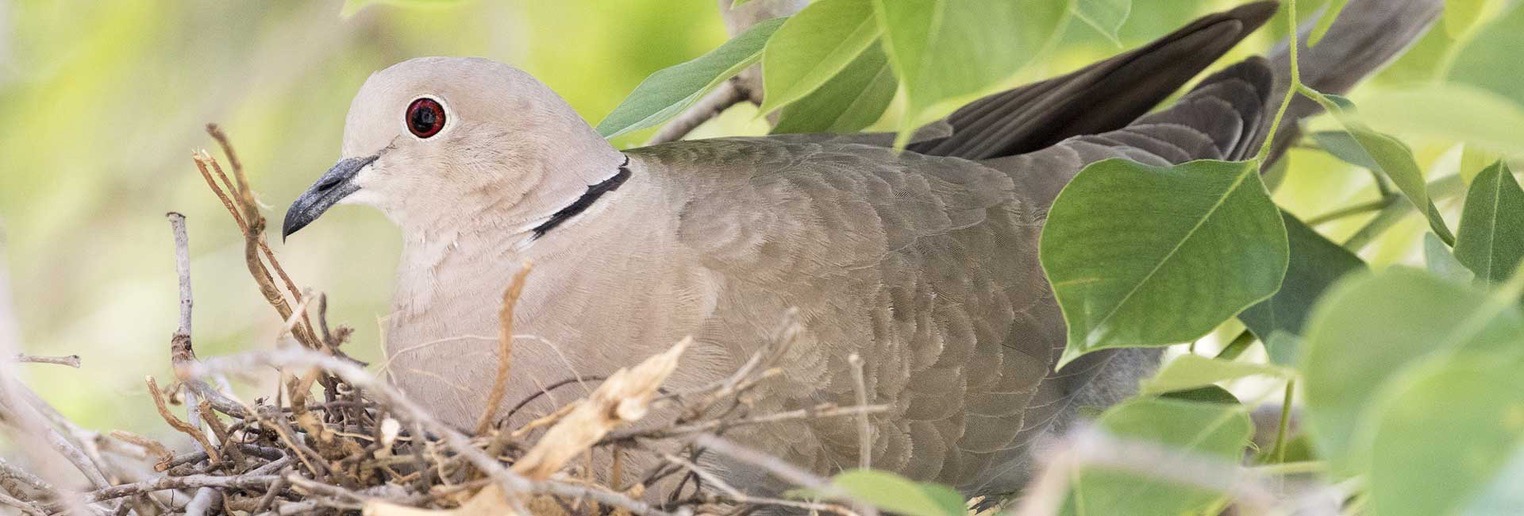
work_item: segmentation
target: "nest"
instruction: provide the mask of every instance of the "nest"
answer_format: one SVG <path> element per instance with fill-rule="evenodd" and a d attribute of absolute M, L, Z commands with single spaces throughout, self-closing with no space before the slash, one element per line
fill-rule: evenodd
<path fill-rule="evenodd" d="M 699 466 L 703 453 L 721 454 L 829 495 L 825 480 L 723 439 L 726 430 L 753 424 L 822 417 L 865 417 L 883 407 L 825 405 L 781 413 L 756 414 L 748 401 L 755 386 L 778 373 L 777 362 L 800 330 L 792 315 L 752 359 L 726 379 L 693 391 L 671 392 L 661 389 L 689 342 L 608 376 L 589 396 L 515 428 L 492 408 L 485 410 L 473 430 L 445 425 L 342 352 L 351 330 L 327 324 L 326 297 L 299 290 L 264 240 L 265 223 L 232 145 L 215 125 L 207 130 L 221 146 L 232 174 L 203 150 L 194 156 L 198 170 L 244 235 L 247 267 L 267 302 L 285 323 L 278 349 L 207 359 L 197 359 L 191 339 L 189 255 L 184 216 L 170 212 L 180 281 L 181 319 L 169 347 L 176 378 L 162 386 L 151 376 L 146 380 L 159 414 L 168 425 L 197 443 L 193 450 L 176 450 L 154 439 L 119 431 L 99 433 L 74 425 L 7 373 L 0 383 L 0 421 L 36 464 L 65 458 L 84 478 L 48 478 L 0 460 L 0 503 L 27 514 L 205 514 L 210 513 L 293 514 L 353 512 L 382 515 L 412 515 L 437 511 L 461 514 L 637 514 L 746 513 L 768 505 L 845 515 L 861 511 L 833 502 L 750 497 Z M 525 266 L 506 288 L 500 313 L 499 364 L 487 407 L 498 407 L 511 372 L 513 308 L 530 268 Z M 271 368 L 279 372 L 277 393 L 248 403 L 229 394 L 227 380 Z M 626 470 L 621 457 L 642 452 L 659 458 L 643 471 Z M 22 357 L 23 361 L 78 365 L 77 357 Z M 598 472 L 587 458 L 594 452 L 612 457 L 611 465 Z M 639 429 L 628 425 L 652 412 L 659 406 L 664 421 L 644 421 Z"/>

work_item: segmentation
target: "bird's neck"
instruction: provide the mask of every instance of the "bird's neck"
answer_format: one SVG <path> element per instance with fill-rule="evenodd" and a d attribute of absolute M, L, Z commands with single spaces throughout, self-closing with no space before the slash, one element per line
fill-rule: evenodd
<path fill-rule="evenodd" d="M 593 133 L 590 138 L 572 138 L 568 140 L 594 140 L 578 144 L 568 141 L 559 142 L 554 148 L 537 149 L 531 156 L 507 155 L 488 161 L 465 164 L 456 168 L 483 172 L 463 177 L 447 191 L 397 196 L 399 203 L 384 210 L 402 230 L 408 242 L 434 243 L 479 237 L 494 241 L 516 240 L 543 235 L 584 210 L 605 193 L 620 186 L 628 159 Z M 450 197 L 443 203 L 440 196 Z"/>
<path fill-rule="evenodd" d="M 566 224 L 607 200 L 606 196 L 624 185 L 631 175 L 628 158 L 599 140 L 605 147 L 594 152 L 587 151 L 558 153 L 557 159 L 540 160 L 536 168 L 515 170 L 512 174 L 532 181 L 521 180 L 516 184 L 485 184 L 475 190 L 470 199 L 451 208 L 431 215 L 446 217 L 441 220 L 422 220 L 414 216 L 395 220 L 403 230 L 405 255 L 420 262 L 436 262 L 446 255 L 464 252 L 485 253 L 507 258 L 548 235 L 561 231 Z"/>

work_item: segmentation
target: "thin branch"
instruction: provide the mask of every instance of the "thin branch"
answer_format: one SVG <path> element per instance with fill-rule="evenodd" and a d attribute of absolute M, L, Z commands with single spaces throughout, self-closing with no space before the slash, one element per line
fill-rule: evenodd
<path fill-rule="evenodd" d="M 152 398 L 161 418 L 172 427 L 193 438 L 203 449 L 208 455 L 213 463 L 220 463 L 221 459 L 215 448 L 204 434 L 191 424 L 179 418 L 170 412 L 158 384 L 152 376 L 147 376 L 145 380 Z"/>
<path fill-rule="evenodd" d="M 14 315 L 7 271 L 0 265 L 0 424 L 0 430 L 5 430 L 14 445 L 38 464 L 56 461 L 56 457 L 48 454 L 43 450 L 52 450 L 75 466 L 94 487 L 107 485 L 104 473 L 88 460 L 81 451 L 52 428 L 28 395 L 31 391 L 19 380 L 13 358 L 20 355 L 20 333 Z M 88 514 L 94 513 L 75 496 L 64 496 L 58 491 L 49 489 L 47 494 L 60 501 L 73 513 Z M 27 475 L 8 475 L 8 478 L 17 478 L 33 486 L 48 486 L 40 479 Z M 51 485 L 59 485 L 67 479 L 50 478 Z"/>
<path fill-rule="evenodd" d="M 0 485 L 12 484 L 18 482 L 24 485 L 31 490 L 44 493 L 50 493 L 55 492 L 55 488 L 40 478 L 7 462 L 2 458 L 0 458 Z"/>
<path fill-rule="evenodd" d="M 754 505 L 769 505 L 793 508 L 814 512 L 825 512 L 838 514 L 844 516 L 856 516 L 856 513 L 845 507 L 833 504 L 751 496 L 730 485 L 717 475 L 703 468 L 692 462 L 671 454 L 663 454 L 663 458 L 668 461 L 690 471 L 701 478 L 704 482 L 717 488 L 736 503 Z"/>
<path fill-rule="evenodd" d="M 181 339 L 185 340 L 185 347 L 189 350 L 192 331 L 192 312 L 193 302 L 190 265 L 188 235 L 185 216 L 177 212 L 170 212 L 165 215 L 171 225 L 174 239 L 176 268 L 178 279 L 180 307 L 179 318 L 179 325 L 174 337 L 177 341 Z"/>
<path fill-rule="evenodd" d="M 12 507 L 30 516 L 48 516 L 47 512 L 33 504 L 13 497 L 0 491 L 0 505 Z"/>
<path fill-rule="evenodd" d="M 94 502 L 149 493 L 154 491 L 196 489 L 205 487 L 228 488 L 246 488 L 267 486 L 279 479 L 279 475 L 253 475 L 231 476 L 201 475 L 188 475 L 186 476 L 161 476 L 148 480 L 99 489 L 85 494 L 86 501 Z"/>
<path fill-rule="evenodd" d="M 888 405 L 849 406 L 844 407 L 831 403 L 824 403 L 812 407 L 749 417 L 739 417 L 732 419 L 713 419 L 687 424 L 677 424 L 662 428 L 631 430 L 612 433 L 600 442 L 605 444 L 636 439 L 662 439 L 716 431 L 722 428 L 731 428 L 793 420 L 826 418 L 881 413 L 888 410 Z"/>
<path fill-rule="evenodd" d="M 859 412 L 857 419 L 858 429 L 859 453 L 858 468 L 867 469 L 871 467 L 871 456 L 873 433 L 868 412 Z M 867 391 L 863 369 L 864 363 L 861 357 L 856 353 L 852 353 L 849 357 L 848 361 L 852 371 L 856 396 L 857 406 L 862 407 L 868 406 Z"/>
<path fill-rule="evenodd" d="M 1316 226 L 1348 217 L 1382 210 L 1397 201 L 1399 197 L 1395 195 L 1385 195 L 1377 200 L 1337 209 L 1328 213 L 1310 218 L 1305 223 L 1310 226 Z"/>
<path fill-rule="evenodd" d="M 23 354 L 16 355 L 16 361 L 22 363 L 39 363 L 61 365 L 76 368 L 81 367 L 81 359 L 79 355 L 56 356 L 38 356 Z"/>
<path fill-rule="evenodd" d="M 425 409 L 397 393 L 388 385 L 351 363 L 333 357 L 299 349 L 286 349 L 268 353 L 237 355 L 197 364 L 188 372 L 193 376 L 202 376 L 226 369 L 247 369 L 248 365 L 261 364 L 279 368 L 319 368 L 338 376 L 348 383 L 369 393 L 390 408 L 393 415 L 403 422 L 417 423 L 433 434 L 441 436 L 451 448 L 498 483 L 506 493 L 522 493 L 530 490 L 529 481 L 509 470 L 474 446 L 464 434 L 437 420 Z"/>
<path fill-rule="evenodd" d="M 176 212 L 170 212 L 165 215 L 170 223 L 174 238 L 176 267 L 178 279 L 180 304 L 179 324 L 171 339 L 171 364 L 178 366 L 197 360 L 192 341 L 192 317 L 193 299 L 190 268 L 188 235 L 185 216 Z M 232 415 L 243 415 L 242 407 L 206 382 L 200 379 L 190 380 L 179 378 L 195 397 L 211 402 L 214 408 L 224 413 Z"/>
<path fill-rule="evenodd" d="M 206 129 L 208 133 L 219 145 L 227 159 L 237 181 L 238 193 L 241 198 L 245 198 L 245 209 L 249 211 L 249 219 L 262 218 L 258 213 L 241 163 L 225 132 L 216 124 L 207 124 Z M 260 235 L 258 239 L 258 245 L 271 267 L 282 281 L 288 291 L 296 302 L 301 302 L 303 297 L 296 285 L 279 264 L 264 238 Z M 312 329 L 311 321 L 304 315 L 304 324 L 306 330 L 310 336 Z M 220 166 L 215 169 L 221 174 Z"/>
<path fill-rule="evenodd" d="M 733 106 L 747 100 L 749 95 L 740 88 L 734 79 L 723 82 L 693 105 L 662 127 L 651 139 L 646 142 L 647 146 L 670 142 L 679 140 L 698 127 Z"/>
<path fill-rule="evenodd" d="M 829 498 L 838 499 L 846 498 L 846 493 L 835 487 L 826 479 L 780 459 L 757 450 L 742 446 L 712 434 L 701 434 L 694 439 L 694 444 L 760 469 L 792 484 L 814 490 Z"/>

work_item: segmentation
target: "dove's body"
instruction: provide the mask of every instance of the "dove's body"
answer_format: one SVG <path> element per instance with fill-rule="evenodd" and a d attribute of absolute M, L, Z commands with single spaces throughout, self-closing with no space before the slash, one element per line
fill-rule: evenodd
<path fill-rule="evenodd" d="M 685 335 L 696 339 L 667 388 L 677 390 L 704 385 L 732 373 L 771 337 L 788 309 L 797 307 L 805 334 L 787 351 L 782 374 L 757 389 L 757 411 L 788 410 L 825 402 L 856 403 L 849 355 L 862 357 L 868 402 L 889 407 L 872 418 L 871 465 L 980 492 L 1013 491 L 1025 479 L 1032 437 L 1067 426 L 1081 405 L 1105 405 L 1127 395 L 1158 358 L 1150 351 L 1100 352 L 1053 373 L 1066 332 L 1036 257 L 1044 215 L 1063 185 L 1088 163 L 1118 157 L 1159 165 L 1202 159 L 1244 159 L 1262 142 L 1274 80 L 1264 60 L 1251 60 L 1219 73 L 1168 110 L 1138 118 L 1269 16 L 1274 6 L 1259 4 L 1206 18 L 1149 46 L 1061 78 L 998 95 L 965 108 L 900 154 L 890 149 L 887 135 L 805 135 L 678 142 L 620 153 L 605 143 L 557 97 L 524 73 L 486 60 L 431 58 L 402 63 L 371 78 L 351 107 L 345 157 L 287 216 L 288 234 L 341 198 L 377 205 L 403 228 L 406 243 L 386 336 L 389 374 L 402 389 L 451 423 L 470 427 L 480 415 L 497 367 L 498 312 L 504 288 L 523 261 L 535 263 L 517 307 L 512 372 L 505 408 L 536 398 L 513 416 L 519 422 L 578 397 L 605 375 L 665 350 Z M 851 418 L 822 418 L 740 428 L 726 435 L 820 473 L 858 465 L 859 430 Z M 393 116 L 423 96 L 441 101 L 450 123 L 413 136 Z M 712 463 L 737 486 L 770 490 L 762 472 Z"/>

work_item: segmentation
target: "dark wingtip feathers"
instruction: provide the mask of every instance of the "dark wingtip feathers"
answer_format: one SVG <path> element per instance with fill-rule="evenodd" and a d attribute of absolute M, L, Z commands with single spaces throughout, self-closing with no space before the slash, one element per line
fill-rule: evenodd
<path fill-rule="evenodd" d="M 985 97 L 953 113 L 945 121 L 954 131 L 947 137 L 924 141 L 907 147 L 910 151 L 924 154 L 980 160 L 1025 153 L 1043 148 L 1073 136 L 1103 133 L 1124 127 L 1138 119 L 1217 60 L 1220 56 L 1271 18 L 1278 9 L 1278 2 L 1256 2 L 1200 18 L 1175 31 L 1148 44 L 1067 75 Z"/>
<path fill-rule="evenodd" d="M 1262 26 L 1272 18 L 1279 11 L 1279 1 L 1262 1 L 1243 5 L 1222 13 L 1226 17 L 1242 20 L 1247 32 L 1251 32 Z"/>

